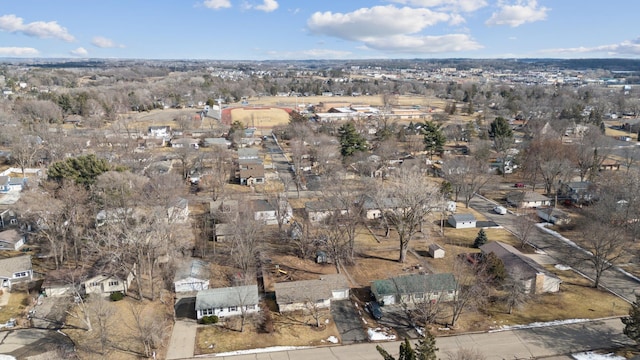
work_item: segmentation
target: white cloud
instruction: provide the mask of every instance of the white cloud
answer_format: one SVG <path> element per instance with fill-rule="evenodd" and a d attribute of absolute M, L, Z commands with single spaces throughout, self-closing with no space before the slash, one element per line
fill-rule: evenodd
<path fill-rule="evenodd" d="M 43 38 L 55 38 L 70 42 L 75 40 L 74 36 L 68 33 L 67 29 L 61 26 L 55 21 L 45 22 L 39 21 L 28 23 L 24 23 L 24 19 L 12 14 L 0 16 L 0 30 L 1 30 L 13 33 L 21 33 L 28 36 Z"/>
<path fill-rule="evenodd" d="M 450 15 L 423 8 L 419 9 L 406 7 L 400 8 L 390 5 L 388 6 L 378 6 L 370 8 L 362 8 L 350 13 L 315 12 L 307 21 L 307 25 L 311 32 L 349 40 L 366 41 L 395 35 L 416 33 L 427 27 L 432 26 L 440 22 L 445 22 L 453 19 Z"/>
<path fill-rule="evenodd" d="M 38 50 L 34 48 L 24 47 L 0 47 L 0 56 L 36 56 L 40 53 Z"/>
<path fill-rule="evenodd" d="M 88 51 L 85 48 L 81 47 L 77 47 L 79 48 L 70 51 L 71 54 L 76 56 L 80 56 L 83 57 L 88 55 Z"/>
<path fill-rule="evenodd" d="M 569 54 L 572 53 L 606 53 L 609 55 L 631 55 L 640 56 L 640 37 L 633 40 L 626 40 L 620 43 L 616 44 L 603 45 L 591 47 L 582 47 L 565 48 L 547 49 L 540 51 L 543 53 Z"/>
<path fill-rule="evenodd" d="M 499 11 L 493 13 L 491 17 L 484 23 L 487 25 L 507 25 L 513 27 L 517 27 L 526 23 L 539 21 L 547 19 L 547 12 L 551 9 L 544 7 L 539 7 L 536 0 L 517 0 L 515 4 L 510 4 L 503 1 L 498 2 Z"/>
<path fill-rule="evenodd" d="M 116 44 L 113 40 L 103 37 L 99 36 L 95 36 L 92 40 L 91 44 L 97 47 L 102 48 L 115 48 L 119 47 L 120 48 L 124 48 L 124 45 Z"/>
<path fill-rule="evenodd" d="M 393 2 L 418 7 L 437 8 L 441 10 L 448 11 L 473 12 L 488 5 L 486 0 L 390 0 Z"/>
<path fill-rule="evenodd" d="M 420 34 L 424 29 L 442 22 L 458 24 L 465 20 L 457 14 L 450 14 L 435 11 L 425 8 L 396 7 L 391 5 L 367 8 L 362 8 L 350 13 L 315 12 L 307 21 L 308 28 L 312 33 L 329 36 L 351 41 L 361 42 L 369 49 L 392 52 L 412 53 L 414 54 L 447 52 L 475 50 L 483 47 L 465 34 L 453 34 L 434 36 Z"/>
<path fill-rule="evenodd" d="M 229 0 L 205 0 L 203 4 L 205 7 L 216 10 L 219 9 L 225 8 L 229 8 L 232 6 Z"/>
<path fill-rule="evenodd" d="M 372 40 L 364 43 L 370 48 L 382 51 L 391 52 L 398 52 L 412 54 L 424 54 L 456 52 L 477 50 L 484 47 L 465 34 L 450 34 L 438 36 L 414 36 L 400 35 Z"/>
<path fill-rule="evenodd" d="M 278 2 L 275 0 L 263 0 L 263 4 L 259 5 L 253 7 L 254 9 L 266 12 L 271 12 L 276 10 L 279 6 Z"/>

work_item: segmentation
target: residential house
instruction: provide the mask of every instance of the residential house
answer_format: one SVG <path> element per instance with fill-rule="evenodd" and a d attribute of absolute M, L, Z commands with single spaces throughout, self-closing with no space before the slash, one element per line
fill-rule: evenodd
<path fill-rule="evenodd" d="M 187 138 L 186 137 L 184 138 L 171 139 L 171 147 L 176 148 L 189 148 L 198 149 L 199 147 L 199 139 Z"/>
<path fill-rule="evenodd" d="M 9 209 L 2 209 L 4 210 L 0 210 L 0 230 L 4 230 L 5 228 L 17 226 L 18 224 L 18 220 L 17 215 L 13 210 Z"/>
<path fill-rule="evenodd" d="M 571 219 L 568 213 L 556 208 L 552 207 L 543 207 L 536 210 L 538 217 L 548 222 L 553 224 L 560 225 L 568 224 Z"/>
<path fill-rule="evenodd" d="M 349 299 L 350 288 L 347 279 L 341 274 L 334 274 L 330 275 L 322 275 L 320 279 L 275 283 L 275 290 L 276 302 L 280 312 L 286 312 L 300 310 L 311 310 L 325 308 L 330 308 L 331 301 L 344 300 Z"/>
<path fill-rule="evenodd" d="M 211 201 L 209 205 L 209 213 L 213 220 L 217 223 L 226 223 L 232 221 L 237 218 L 239 211 L 239 204 L 237 200 L 231 200 L 227 199 L 225 200 L 221 200 Z"/>
<path fill-rule="evenodd" d="M 261 160 L 251 159 L 243 159 L 238 161 L 239 171 L 238 175 L 240 184 L 243 185 L 252 186 L 258 184 L 263 184 L 265 181 L 265 174 L 264 165 Z"/>
<path fill-rule="evenodd" d="M 618 171 L 621 165 L 620 162 L 617 161 L 613 159 L 607 158 L 600 163 L 600 171 Z"/>
<path fill-rule="evenodd" d="M 101 272 L 83 281 L 82 285 L 86 294 L 95 294 L 107 296 L 115 292 L 122 292 L 123 294 L 127 292 L 135 275 L 132 271 L 124 271 L 105 272 Z"/>
<path fill-rule="evenodd" d="M 384 212 L 392 211 L 400 208 L 399 201 L 394 198 L 382 198 L 379 202 L 369 197 L 366 197 L 363 203 L 363 208 L 365 213 L 365 217 L 370 220 L 382 218 Z"/>
<path fill-rule="evenodd" d="M 252 200 L 250 204 L 250 208 L 253 213 L 254 220 L 262 222 L 266 225 L 274 225 L 278 224 L 278 217 L 280 216 L 284 221 L 284 223 L 288 223 L 293 216 L 293 210 L 292 208 L 286 199 L 281 199 L 282 203 L 279 206 L 281 212 L 278 212 L 276 208 L 272 204 L 265 200 Z"/>
<path fill-rule="evenodd" d="M 238 160 L 259 160 L 260 158 L 259 154 L 258 149 L 252 148 L 243 148 L 237 150 L 238 158 Z"/>
<path fill-rule="evenodd" d="M 543 195 L 533 191 L 514 191 L 507 194 L 506 199 L 508 204 L 517 208 L 534 208 L 546 206 L 551 206 L 551 199 Z"/>
<path fill-rule="evenodd" d="M 596 200 L 596 196 L 595 187 L 591 182 L 587 181 L 578 181 L 576 182 L 570 182 L 562 183 L 558 192 L 559 197 L 561 198 L 570 200 L 572 203 L 579 204 L 589 203 Z"/>
<path fill-rule="evenodd" d="M 236 232 L 237 225 L 228 223 L 215 223 L 214 226 L 214 241 L 218 242 L 219 241 L 224 241 L 234 235 Z"/>
<path fill-rule="evenodd" d="M 14 284 L 21 282 L 33 280 L 33 273 L 31 259 L 31 255 L 22 255 L 22 256 L 0 259 L 0 276 L 1 288 L 7 288 L 11 289 Z"/>
<path fill-rule="evenodd" d="M 404 275 L 387 279 L 373 281 L 371 285 L 371 290 L 377 302 L 382 305 L 403 304 L 438 301 L 452 301 L 456 295 L 457 289 L 457 283 L 452 273 L 440 273 L 438 274 L 418 274 Z"/>
<path fill-rule="evenodd" d="M 147 135 L 150 137 L 157 138 L 166 138 L 171 136 L 171 126 L 149 126 Z"/>
<path fill-rule="evenodd" d="M 224 138 L 220 137 L 221 138 L 204 138 L 203 142 L 203 146 L 208 147 L 219 147 L 225 149 L 231 148 L 232 142 Z"/>
<path fill-rule="evenodd" d="M 174 288 L 176 293 L 201 291 L 209 288 L 209 266 L 205 261 L 194 259 L 177 268 L 174 278 Z"/>
<path fill-rule="evenodd" d="M 235 316 L 259 311 L 259 295 L 257 285 L 247 285 L 241 286 L 209 289 L 198 291 L 196 297 L 195 308 L 198 320 L 202 319 L 202 317 L 215 315 L 219 317 Z"/>
<path fill-rule="evenodd" d="M 26 240 L 25 235 L 20 233 L 17 229 L 9 229 L 0 232 L 0 250 L 12 250 L 16 251 L 20 249 L 25 244 Z"/>
<path fill-rule="evenodd" d="M 332 215 L 338 212 L 342 215 L 346 214 L 347 210 L 343 208 L 338 208 L 329 201 L 325 200 L 315 201 L 305 202 L 305 212 L 307 217 L 310 221 L 314 223 L 318 223 L 323 221 L 328 218 Z"/>
<path fill-rule="evenodd" d="M 434 243 L 429 245 L 428 250 L 430 256 L 435 259 L 440 258 L 444 258 L 445 254 L 445 249 L 439 245 Z"/>
<path fill-rule="evenodd" d="M 448 223 L 453 227 L 458 229 L 465 228 L 476 228 L 476 220 L 473 214 L 461 213 L 463 214 L 456 214 L 450 215 L 448 219 Z"/>
<path fill-rule="evenodd" d="M 526 256 L 512 246 L 501 242 L 489 242 L 479 247 L 483 254 L 494 253 L 497 257 L 501 259 L 508 274 L 522 282 L 526 292 L 532 294 L 538 294 L 559 291 L 561 280 L 556 276 L 545 269 L 532 259 Z"/>
<path fill-rule="evenodd" d="M 82 284 L 83 269 L 79 268 L 69 269 L 63 268 L 63 269 L 47 271 L 46 275 L 41 286 L 41 289 L 47 297 L 73 296 L 83 293 Z"/>

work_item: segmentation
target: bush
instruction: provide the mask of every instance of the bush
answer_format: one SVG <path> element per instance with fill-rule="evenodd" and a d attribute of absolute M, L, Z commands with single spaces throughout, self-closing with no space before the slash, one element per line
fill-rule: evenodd
<path fill-rule="evenodd" d="M 119 291 L 111 293 L 109 297 L 110 297 L 111 301 L 119 301 L 123 299 L 124 298 L 124 294 L 122 292 Z"/>
<path fill-rule="evenodd" d="M 214 315 L 210 315 L 212 316 L 203 316 L 201 320 L 202 324 L 215 324 L 219 322 L 219 320 L 218 316 Z"/>

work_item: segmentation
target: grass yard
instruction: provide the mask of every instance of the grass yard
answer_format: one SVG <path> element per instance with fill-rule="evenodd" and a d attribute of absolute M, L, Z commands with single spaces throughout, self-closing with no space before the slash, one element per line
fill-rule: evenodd
<path fill-rule="evenodd" d="M 227 328 L 217 325 L 200 326 L 197 333 L 195 354 L 198 355 L 277 346 L 310 346 L 333 345 L 328 339 L 331 337 L 340 338 L 338 331 L 328 311 L 324 311 L 321 315 L 321 328 L 315 328 L 315 321 L 311 316 L 298 313 L 283 315 L 276 312 L 271 312 L 275 331 L 271 333 L 261 332 L 258 325 L 259 319 L 247 319 L 243 333 L 236 330 L 239 329 L 239 319 L 235 319 Z"/>
<path fill-rule="evenodd" d="M 31 297 L 25 292 L 15 291 L 8 294 L 4 294 L 3 296 L 9 296 L 7 305 L 0 307 L 0 325 L 5 323 L 12 318 L 18 320 L 24 318 L 27 306 L 31 304 Z"/>
<path fill-rule="evenodd" d="M 270 128 L 279 125 L 289 124 L 289 114 L 286 110 L 278 108 L 261 108 L 253 109 L 250 107 L 244 107 L 242 108 L 236 108 L 231 110 L 231 114 L 232 122 L 239 121 L 246 125 L 247 127 L 266 128 Z"/>

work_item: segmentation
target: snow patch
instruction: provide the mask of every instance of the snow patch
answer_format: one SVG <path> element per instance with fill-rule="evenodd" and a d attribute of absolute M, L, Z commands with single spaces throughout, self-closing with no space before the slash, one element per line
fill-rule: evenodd
<path fill-rule="evenodd" d="M 306 346 L 273 346 L 275 347 L 262 348 L 242 350 L 233 351 L 229 352 L 215 354 L 215 357 L 232 356 L 236 355 L 253 354 L 261 353 L 274 352 L 293 350 L 307 349 L 312 347 Z"/>
<path fill-rule="evenodd" d="M 535 249 L 535 253 L 537 254 L 541 254 L 542 255 L 546 254 L 546 252 L 540 249 Z"/>
<path fill-rule="evenodd" d="M 8 355 L 0 354 L 0 360 L 16 360 L 16 358 L 12 356 Z"/>
<path fill-rule="evenodd" d="M 525 329 L 535 328 L 546 327 L 561 325 L 573 324 L 578 323 L 590 321 L 589 319 L 569 319 L 567 320 L 561 320 L 546 322 L 537 322 L 528 324 L 520 325 L 506 326 L 502 326 L 494 330 L 490 330 L 489 332 L 497 332 L 510 330 Z"/>
<path fill-rule="evenodd" d="M 559 270 L 566 271 L 566 270 L 570 270 L 571 268 L 571 267 L 566 265 L 560 264 L 556 264 L 554 267 Z"/>
<path fill-rule="evenodd" d="M 584 352 L 580 353 L 570 355 L 575 359 L 578 360 L 625 360 L 625 357 L 618 356 L 611 353 L 607 354 L 600 354 L 592 352 Z"/>
<path fill-rule="evenodd" d="M 396 340 L 396 335 L 394 334 L 390 334 L 386 333 L 383 329 L 379 328 L 371 329 L 372 328 L 368 329 L 368 336 L 370 341 L 392 340 Z"/>
<path fill-rule="evenodd" d="M 332 343 L 335 344 L 339 343 L 339 341 L 335 336 L 331 336 L 327 338 L 327 341 Z"/>

